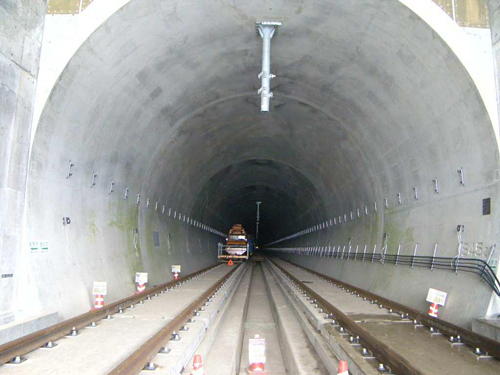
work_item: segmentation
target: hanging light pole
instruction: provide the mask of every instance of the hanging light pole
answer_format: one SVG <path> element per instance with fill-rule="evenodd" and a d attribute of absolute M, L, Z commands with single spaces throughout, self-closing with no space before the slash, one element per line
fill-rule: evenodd
<path fill-rule="evenodd" d="M 281 26 L 281 22 L 267 21 L 262 22 L 256 23 L 256 29 L 263 40 L 262 71 L 258 76 L 261 80 L 261 87 L 258 91 L 261 97 L 261 112 L 268 112 L 270 100 L 273 96 L 270 87 L 270 80 L 276 76 L 270 73 L 271 40 L 277 31 L 278 26 Z"/>
<path fill-rule="evenodd" d="M 259 230 L 260 212 L 260 204 L 263 202 L 256 202 L 257 206 L 256 229 L 256 243 L 258 243 Z"/>

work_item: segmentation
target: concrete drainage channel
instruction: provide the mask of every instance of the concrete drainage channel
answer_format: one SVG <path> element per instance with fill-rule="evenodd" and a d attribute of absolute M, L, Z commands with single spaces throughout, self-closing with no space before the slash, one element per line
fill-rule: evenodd
<path fill-rule="evenodd" d="M 248 352 L 248 341 L 257 334 L 266 339 L 266 371 L 273 375 L 288 374 L 337 374 L 338 361 L 325 341 L 310 324 L 305 316 L 291 301 L 282 285 L 281 277 L 276 272 L 271 264 L 266 262 L 248 262 L 249 266 L 231 297 L 227 298 L 228 303 L 221 309 L 221 313 L 212 324 L 196 352 L 202 355 L 204 373 L 208 375 L 221 375 L 246 374 L 249 363 Z M 193 370 L 189 365 L 182 374 L 189 375 Z"/>

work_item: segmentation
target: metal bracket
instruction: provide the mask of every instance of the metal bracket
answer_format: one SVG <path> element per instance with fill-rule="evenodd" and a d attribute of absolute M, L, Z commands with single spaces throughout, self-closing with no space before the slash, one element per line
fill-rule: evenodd
<path fill-rule="evenodd" d="M 462 167 L 458 170 L 457 171 L 460 175 L 460 182 L 464 187 L 465 185 L 465 181 L 464 170 Z"/>
<path fill-rule="evenodd" d="M 97 175 L 94 171 L 92 174 L 91 188 L 96 185 L 96 179 Z"/>
<path fill-rule="evenodd" d="M 435 188 L 434 186 L 434 191 L 438 194 L 439 194 L 439 190 L 438 179 L 436 178 L 432 180 L 434 182 Z"/>
<path fill-rule="evenodd" d="M 71 169 L 74 165 L 74 164 L 70 159 L 69 161 L 67 175 L 67 179 L 69 179 L 73 174 L 71 173 Z"/>

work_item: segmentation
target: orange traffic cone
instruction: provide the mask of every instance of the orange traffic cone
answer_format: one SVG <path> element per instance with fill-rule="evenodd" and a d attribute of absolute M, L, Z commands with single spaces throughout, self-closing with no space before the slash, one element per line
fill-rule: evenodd
<path fill-rule="evenodd" d="M 234 265 L 234 264 L 232 260 L 229 260 L 228 265 Z"/>
<path fill-rule="evenodd" d="M 198 354 L 195 354 L 193 362 L 193 366 L 192 371 L 190 375 L 204 375 L 203 364 L 202 360 L 202 356 Z"/>
<path fill-rule="evenodd" d="M 342 359 L 339 363 L 338 374 L 336 375 L 347 375 L 349 374 L 348 369 L 348 365 L 347 361 L 343 360 Z"/>
<path fill-rule="evenodd" d="M 438 316 L 438 304 L 434 303 L 431 303 L 428 314 L 433 317 L 437 318 Z"/>

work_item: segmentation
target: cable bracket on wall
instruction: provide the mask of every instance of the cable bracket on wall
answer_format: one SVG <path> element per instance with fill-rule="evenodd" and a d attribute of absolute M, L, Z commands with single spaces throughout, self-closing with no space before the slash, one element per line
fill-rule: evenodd
<path fill-rule="evenodd" d="M 96 185 L 96 181 L 97 175 L 95 172 L 92 173 L 91 188 L 95 186 Z"/>
<path fill-rule="evenodd" d="M 461 166 L 457 171 L 460 175 L 460 182 L 464 187 L 465 185 L 465 181 L 464 170 Z"/>
<path fill-rule="evenodd" d="M 70 160 L 69 159 L 67 174 L 67 179 L 68 179 L 74 174 L 71 171 L 71 170 L 74 165 L 74 163 Z"/>
<path fill-rule="evenodd" d="M 434 190 L 438 195 L 439 193 L 439 188 L 438 179 L 436 178 L 432 180 L 434 183 Z"/>

